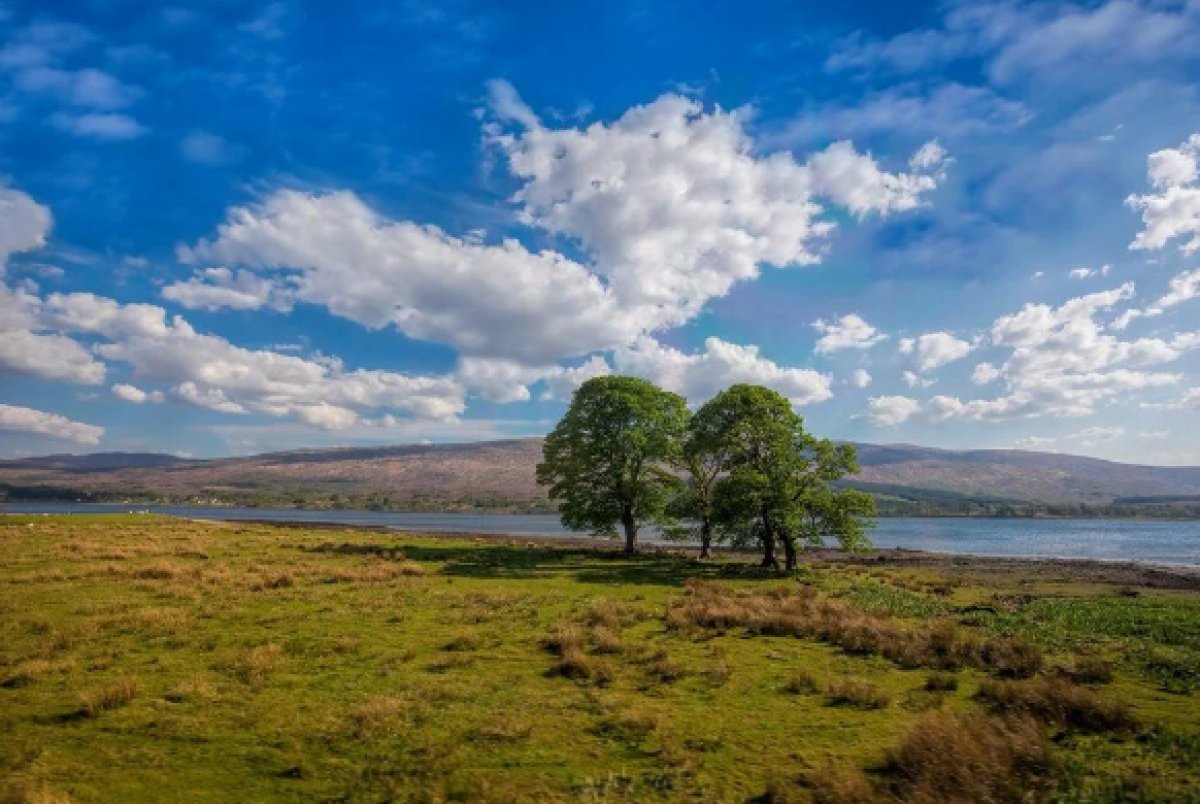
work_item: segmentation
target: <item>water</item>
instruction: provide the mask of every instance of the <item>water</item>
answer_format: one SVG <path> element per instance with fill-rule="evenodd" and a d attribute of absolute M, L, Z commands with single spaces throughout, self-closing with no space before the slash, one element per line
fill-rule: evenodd
<path fill-rule="evenodd" d="M 944 518 L 882 518 L 871 535 L 876 547 L 896 547 L 952 553 L 1017 557 L 1054 557 L 1108 560 L 1134 560 L 1154 564 L 1200 565 L 1200 521 Z M 55 503 L 10 503 L 5 507 L 11 513 L 122 513 L 137 509 L 195 519 L 226 520 L 248 519 L 287 522 L 310 522 L 385 527 L 399 530 L 552 536 L 571 535 L 554 515 L 538 514 L 436 513 L 403 513 L 356 511 L 312 511 L 283 509 L 168 506 L 138 506 L 111 504 Z"/>

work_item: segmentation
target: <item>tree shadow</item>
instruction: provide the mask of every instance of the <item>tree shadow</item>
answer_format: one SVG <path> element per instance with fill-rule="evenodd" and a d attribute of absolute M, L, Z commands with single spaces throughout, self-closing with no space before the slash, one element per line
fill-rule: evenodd
<path fill-rule="evenodd" d="M 489 545 L 468 544 L 440 546 L 405 545 L 403 549 L 408 558 L 416 561 L 442 563 L 441 574 L 452 577 L 519 580 L 541 578 L 568 577 L 582 583 L 635 585 L 682 586 L 687 580 L 730 578 L 779 580 L 781 574 L 739 561 L 701 561 L 684 555 L 655 552 L 629 555 L 599 546 L 588 549 L 557 548 L 522 545 Z"/>

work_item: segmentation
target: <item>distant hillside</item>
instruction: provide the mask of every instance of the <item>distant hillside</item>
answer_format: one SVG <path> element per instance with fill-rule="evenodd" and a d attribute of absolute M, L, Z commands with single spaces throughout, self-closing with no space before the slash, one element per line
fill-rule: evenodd
<path fill-rule="evenodd" d="M 187 460 L 156 454 L 105 453 L 80 456 L 60 455 L 0 462 L 0 491 L 12 499 L 83 499 L 424 510 L 547 510 L 544 492 L 535 483 L 534 468 L 541 455 L 540 438 L 476 443 L 307 450 L 214 460 Z M 862 470 L 849 484 L 875 493 L 886 513 L 1050 514 L 1079 513 L 1200 514 L 1200 469 L 1130 465 L 1083 457 L 1023 451 L 993 450 L 953 451 L 915 446 L 858 444 Z"/>

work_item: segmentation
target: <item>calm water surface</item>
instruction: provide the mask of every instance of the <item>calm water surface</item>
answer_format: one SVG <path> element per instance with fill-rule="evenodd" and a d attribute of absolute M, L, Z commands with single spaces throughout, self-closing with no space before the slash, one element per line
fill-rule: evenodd
<path fill-rule="evenodd" d="M 1059 557 L 1141 561 L 1150 563 L 1200 565 L 1200 521 L 934 518 L 881 518 L 871 536 L 877 547 L 897 547 L 953 553 L 1022 557 Z M 184 517 L 215 520 L 250 519 L 286 522 L 315 522 L 379 526 L 411 531 L 497 533 L 546 536 L 571 535 L 553 514 L 513 514 L 399 513 L 356 511 L 308 511 L 285 509 L 58 503 L 9 503 L 6 508 L 11 513 L 94 513 L 142 510 Z"/>

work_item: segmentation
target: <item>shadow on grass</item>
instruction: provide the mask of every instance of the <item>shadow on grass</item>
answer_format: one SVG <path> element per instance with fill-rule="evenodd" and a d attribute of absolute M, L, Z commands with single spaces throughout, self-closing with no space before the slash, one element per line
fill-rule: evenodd
<path fill-rule="evenodd" d="M 577 550 L 516 545 L 433 546 L 406 545 L 403 552 L 414 561 L 442 563 L 441 574 L 453 577 L 492 579 L 517 579 L 570 577 L 579 582 L 644 585 L 681 586 L 690 579 L 741 578 L 779 579 L 781 575 L 744 562 L 703 562 L 686 557 L 655 554 L 628 555 L 603 549 L 583 549 Z"/>

